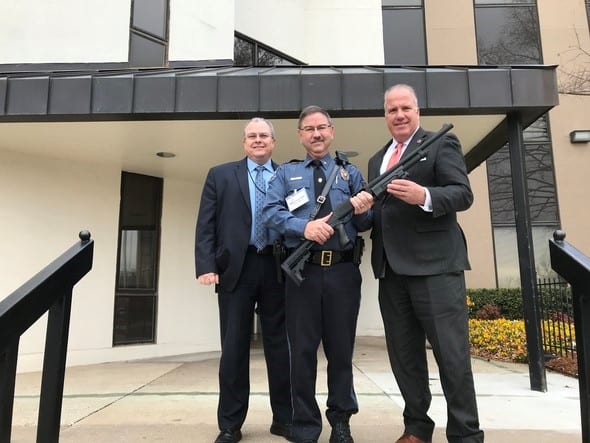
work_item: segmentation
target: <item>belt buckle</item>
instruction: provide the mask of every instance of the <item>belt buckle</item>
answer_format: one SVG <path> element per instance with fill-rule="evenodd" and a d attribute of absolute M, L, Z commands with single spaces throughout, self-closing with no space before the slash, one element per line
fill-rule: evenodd
<path fill-rule="evenodd" d="M 320 265 L 323 266 L 328 267 L 326 266 L 331 266 L 332 262 L 333 255 L 333 251 L 329 250 L 322 250 L 321 253 Z"/>

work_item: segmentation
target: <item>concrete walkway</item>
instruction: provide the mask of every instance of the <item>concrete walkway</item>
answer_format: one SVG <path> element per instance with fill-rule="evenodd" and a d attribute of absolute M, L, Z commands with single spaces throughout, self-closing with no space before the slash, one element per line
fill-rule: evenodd
<path fill-rule="evenodd" d="M 218 432 L 216 422 L 218 353 L 181 356 L 175 358 L 94 365 L 68 368 L 66 372 L 60 442 L 114 443 L 121 442 L 213 442 Z M 473 363 L 481 424 L 486 434 L 486 442 L 572 443 L 581 441 L 578 379 L 547 371 L 548 393 L 530 391 L 528 365 L 485 361 L 474 358 Z M 402 433 L 402 400 L 390 370 L 383 337 L 358 337 L 355 355 L 355 384 L 360 410 L 350 421 L 355 443 L 392 442 Z M 286 440 L 268 433 L 271 418 L 264 362 L 261 349 L 252 350 L 250 410 L 242 430 L 244 442 L 278 442 Z M 40 383 L 40 373 L 24 373 L 17 376 L 13 421 L 12 442 L 35 442 Z M 433 443 L 445 443 L 445 405 L 434 360 L 429 352 L 433 398 L 430 414 L 437 424 Z M 325 361 L 320 351 L 318 378 L 318 401 L 322 407 L 326 400 Z M 330 430 L 325 419 L 320 442 L 328 442 Z"/>

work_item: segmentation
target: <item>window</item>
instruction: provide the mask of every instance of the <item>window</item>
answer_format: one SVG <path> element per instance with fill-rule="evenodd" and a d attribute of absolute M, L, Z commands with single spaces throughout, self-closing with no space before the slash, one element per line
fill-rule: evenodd
<path fill-rule="evenodd" d="M 526 5 L 511 6 L 505 5 L 497 6 L 475 7 L 475 13 L 479 65 L 488 65 L 540 63 L 540 43 L 537 11 L 535 5 L 528 1 Z"/>
<path fill-rule="evenodd" d="M 492 5 L 511 4 L 521 4 L 526 3 L 530 4 L 535 2 L 535 0 L 475 0 L 475 4 L 476 6 L 480 5 L 484 5 L 488 4 Z"/>
<path fill-rule="evenodd" d="M 113 344 L 117 345 L 139 343 L 155 343 L 158 273 L 158 266 L 162 193 L 162 179 L 148 176 L 123 172 L 121 183 L 121 193 L 117 274 L 116 283 Z"/>
<path fill-rule="evenodd" d="M 555 179 L 553 173 L 553 162 L 546 117 L 542 117 L 525 130 L 523 134 L 527 175 L 527 184 L 529 196 L 529 204 L 532 223 L 538 225 L 548 225 L 555 226 L 558 222 L 558 211 L 555 193 Z M 487 163 L 492 221 L 493 225 L 515 225 L 515 219 L 509 153 L 507 144 L 488 159 Z"/>
<path fill-rule="evenodd" d="M 131 67 L 162 67 L 167 65 L 168 33 L 168 16 L 169 0 L 132 0 L 131 11 L 129 62 Z"/>
<path fill-rule="evenodd" d="M 479 64 L 483 65 L 522 64 L 542 63 L 539 30 L 539 23 L 535 0 L 475 0 L 475 15 Z M 545 115 L 523 131 L 528 193 L 528 201 L 531 217 L 533 241 L 535 253 L 536 272 L 540 276 L 548 276 L 551 272 L 547 240 L 553 231 L 559 227 L 559 218 L 556 194 L 554 170 L 548 117 Z M 514 207 L 509 152 L 507 145 L 487 160 L 488 181 L 497 275 L 497 284 L 501 287 L 520 286 Z"/>
<path fill-rule="evenodd" d="M 234 66 L 264 66 L 287 65 L 303 65 L 304 63 L 283 53 L 261 43 L 238 32 L 235 32 L 234 41 Z"/>
<path fill-rule="evenodd" d="M 405 65 L 423 65 L 427 64 L 426 55 L 424 13 L 422 0 L 382 0 L 382 7 L 383 32 L 384 46 L 384 59 L 386 64 Z"/>

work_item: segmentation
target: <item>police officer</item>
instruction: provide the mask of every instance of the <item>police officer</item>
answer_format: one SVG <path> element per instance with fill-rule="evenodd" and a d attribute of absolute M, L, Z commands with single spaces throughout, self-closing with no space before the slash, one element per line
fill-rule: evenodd
<path fill-rule="evenodd" d="M 322 429 L 322 416 L 316 400 L 317 353 L 321 341 L 328 363 L 328 395 L 326 416 L 332 428 L 329 443 L 353 443 L 349 425 L 349 417 L 359 410 L 353 383 L 352 360 L 360 298 L 361 277 L 358 260 L 354 260 L 354 244 L 358 232 L 369 229 L 372 224 L 372 196 L 365 191 L 353 197 L 366 184 L 360 172 L 354 165 L 337 163 L 328 150 L 334 137 L 334 127 L 328 112 L 317 106 L 308 106 L 300 113 L 298 125 L 299 140 L 307 152 L 306 160 L 289 162 L 280 166 L 269 182 L 263 217 L 268 227 L 278 230 L 284 236 L 287 249 L 292 251 L 305 239 L 315 242 L 302 274 L 304 281 L 298 286 L 291 278 L 286 278 L 286 322 L 290 353 L 293 412 L 291 440 L 297 442 L 317 442 Z M 344 223 L 344 230 L 335 235 L 335 230 L 329 223 L 332 209 L 349 199 L 355 211 Z M 323 204 L 319 205 L 316 201 L 330 177 L 334 167 L 336 172 Z"/>

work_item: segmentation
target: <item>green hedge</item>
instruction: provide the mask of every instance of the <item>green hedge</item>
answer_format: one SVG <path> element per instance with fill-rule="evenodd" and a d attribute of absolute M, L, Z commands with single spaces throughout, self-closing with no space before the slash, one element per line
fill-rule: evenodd
<path fill-rule="evenodd" d="M 468 303 L 469 309 L 469 314 L 470 318 L 476 318 L 476 313 L 485 305 L 490 305 L 498 307 L 501 312 L 501 316 L 506 319 L 514 320 L 523 319 L 522 297 L 520 288 L 501 288 L 495 289 L 482 288 L 478 289 L 467 289 L 467 295 L 471 301 Z"/>

